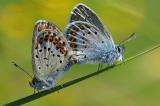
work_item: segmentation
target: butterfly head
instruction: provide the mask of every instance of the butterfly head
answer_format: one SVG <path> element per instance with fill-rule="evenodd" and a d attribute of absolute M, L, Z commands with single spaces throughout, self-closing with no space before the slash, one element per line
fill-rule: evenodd
<path fill-rule="evenodd" d="M 55 86 L 56 84 L 57 83 L 53 80 L 47 80 L 46 82 L 38 80 L 39 79 L 33 78 L 34 79 L 30 82 L 29 83 L 30 86 L 39 91 L 40 90 L 44 90 Z"/>
<path fill-rule="evenodd" d="M 125 44 L 130 41 L 136 38 L 135 33 L 132 33 L 131 35 L 119 43 L 120 44 L 116 47 L 118 55 L 118 59 L 116 60 L 121 61 L 122 61 L 122 59 L 124 52 L 125 49 L 124 44 Z"/>
<path fill-rule="evenodd" d="M 125 48 L 124 45 L 118 45 L 116 48 L 117 53 L 118 55 L 117 59 L 118 61 L 122 61 Z"/>

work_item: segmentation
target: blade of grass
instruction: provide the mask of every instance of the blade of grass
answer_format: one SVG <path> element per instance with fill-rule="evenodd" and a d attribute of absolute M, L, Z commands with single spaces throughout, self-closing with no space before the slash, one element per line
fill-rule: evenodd
<path fill-rule="evenodd" d="M 51 93 L 53 93 L 57 91 L 65 88 L 80 82 L 89 78 L 97 75 L 102 73 L 106 71 L 110 71 L 110 69 L 112 69 L 118 66 L 128 62 L 134 59 L 135 59 L 140 56 L 150 52 L 160 47 L 160 44 L 156 46 L 151 48 L 151 49 L 145 51 L 129 58 L 120 63 L 111 65 L 98 71 L 92 73 L 85 76 L 83 76 L 79 78 L 72 80 L 61 85 L 55 87 L 48 90 L 43 91 L 38 93 L 27 96 L 23 98 L 21 98 L 12 102 L 6 104 L 3 106 L 13 106 L 22 105 L 37 99 L 47 95 Z"/>

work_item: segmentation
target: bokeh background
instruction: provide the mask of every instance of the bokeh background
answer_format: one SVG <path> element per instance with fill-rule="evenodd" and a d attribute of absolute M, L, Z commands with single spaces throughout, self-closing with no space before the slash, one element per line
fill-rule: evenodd
<path fill-rule="evenodd" d="M 152 47 L 160 43 L 160 0 L 0 0 L 0 105 L 4 104 L 31 94 L 33 93 L 33 89 L 29 86 L 27 78 L 25 74 L 14 67 L 11 63 L 13 59 L 30 73 L 32 73 L 31 50 L 31 43 L 33 28 L 36 21 L 40 19 L 45 19 L 55 23 L 63 32 L 68 22 L 71 10 L 78 2 L 84 3 L 94 10 L 108 28 L 112 34 L 114 40 L 117 44 L 132 33 L 136 32 L 137 39 L 126 44 L 126 49 L 124 57 L 125 58 L 135 55 Z M 157 50 L 137 58 L 112 70 L 86 80 L 77 84 L 64 89 L 29 103 L 25 106 L 42 106 L 46 105 L 51 106 L 51 105 L 58 106 L 131 106 L 160 106 L 160 49 Z M 60 84 L 73 79 L 83 76 L 97 70 L 97 65 L 75 65 L 70 70 L 59 82 Z"/>

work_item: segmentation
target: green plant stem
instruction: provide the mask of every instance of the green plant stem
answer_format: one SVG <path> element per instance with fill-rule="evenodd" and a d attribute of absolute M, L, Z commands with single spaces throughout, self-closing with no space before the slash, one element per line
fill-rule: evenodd
<path fill-rule="evenodd" d="M 138 57 L 154 50 L 155 49 L 159 48 L 160 46 L 160 44 L 156 46 L 151 48 L 151 49 L 145 51 L 129 58 L 120 63 L 114 64 L 102 69 L 99 71 L 94 72 L 85 76 L 83 76 L 79 78 L 72 80 L 61 85 L 59 85 L 55 87 L 48 90 L 42 91 L 38 93 L 27 96 L 23 98 L 21 98 L 12 102 L 6 104 L 3 106 L 17 106 L 22 105 L 37 99 L 47 95 L 51 93 L 53 93 L 62 89 L 70 86 L 80 82 L 89 78 L 97 75 L 114 68 L 118 66 L 128 62 Z"/>

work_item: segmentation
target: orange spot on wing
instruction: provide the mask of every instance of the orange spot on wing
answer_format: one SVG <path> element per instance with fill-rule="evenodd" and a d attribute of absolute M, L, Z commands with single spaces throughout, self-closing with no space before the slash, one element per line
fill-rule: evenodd
<path fill-rule="evenodd" d="M 60 51 L 63 55 L 65 51 L 63 46 L 62 48 L 61 46 Z"/>
<path fill-rule="evenodd" d="M 53 36 L 51 35 L 50 34 L 48 38 L 51 43 L 53 40 Z"/>
<path fill-rule="evenodd" d="M 60 42 L 56 37 L 54 40 L 53 38 L 53 43 L 54 45 L 58 45 Z"/>
<path fill-rule="evenodd" d="M 64 54 L 64 56 L 66 56 L 68 52 L 64 47 L 61 47 L 60 49 L 60 53 Z"/>

